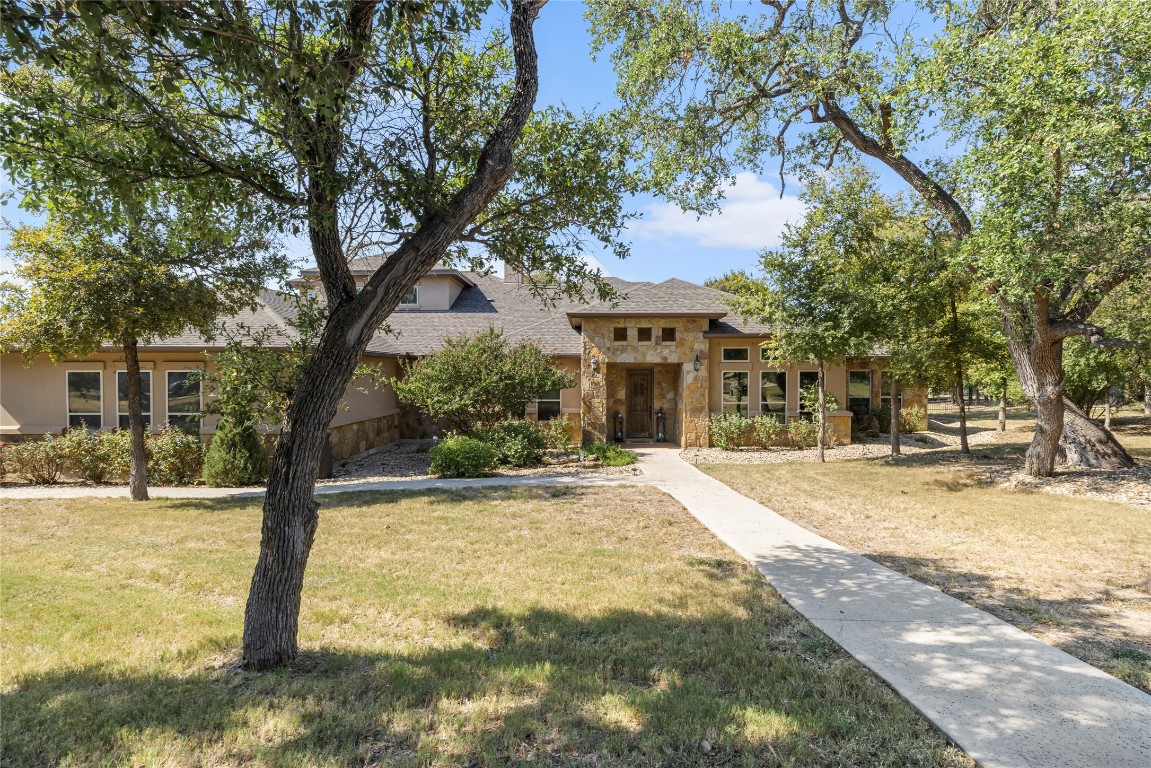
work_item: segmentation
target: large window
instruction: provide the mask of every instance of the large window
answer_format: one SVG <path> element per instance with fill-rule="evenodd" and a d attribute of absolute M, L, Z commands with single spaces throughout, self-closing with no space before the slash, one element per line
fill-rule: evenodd
<path fill-rule="evenodd" d="M 543 422 L 552 420 L 561 416 L 561 395 L 560 390 L 556 389 L 541 395 L 537 402 L 537 415 L 538 421 Z"/>
<path fill-rule="evenodd" d="M 750 358 L 748 347 L 726 347 L 722 349 L 722 362 L 748 362 Z"/>
<path fill-rule="evenodd" d="M 761 388 L 760 408 L 762 413 L 776 415 L 782 423 L 786 421 L 786 395 L 787 391 L 786 378 L 786 371 L 761 371 Z"/>
<path fill-rule="evenodd" d="M 128 380 L 128 371 L 118 371 L 116 376 L 117 384 L 117 401 L 118 423 L 120 429 L 129 429 Z M 142 411 L 146 430 L 152 423 L 151 393 L 151 371 L 141 371 Z"/>
<path fill-rule="evenodd" d="M 816 392 L 818 388 L 818 372 L 812 371 L 799 372 L 800 412 L 800 417 L 810 420 L 814 418 L 814 412 L 805 408 L 804 399 L 804 392 Z M 808 395 L 807 399 L 811 402 L 815 401 L 814 395 Z"/>
<path fill-rule="evenodd" d="M 400 306 L 406 306 L 411 307 L 418 306 L 419 301 L 418 298 L 419 294 L 418 285 L 412 287 L 402 298 L 400 302 Z"/>
<path fill-rule="evenodd" d="M 872 408 L 871 387 L 871 370 L 853 370 L 848 373 L 848 409 L 858 416 L 866 416 Z"/>
<path fill-rule="evenodd" d="M 722 373 L 722 408 L 724 413 L 737 413 L 744 416 L 748 415 L 749 389 L 749 373 L 744 371 L 737 372 L 733 371 L 728 371 Z"/>
<path fill-rule="evenodd" d="M 67 371 L 67 393 L 68 427 L 86 426 L 92 429 L 100 429 L 102 425 L 102 374 L 98 371 Z"/>
<path fill-rule="evenodd" d="M 880 378 L 881 390 L 880 407 L 882 411 L 890 413 L 891 403 L 891 396 L 892 380 L 890 371 L 882 371 Z M 904 394 L 901 388 L 899 395 L 899 400 L 898 407 L 902 410 L 904 403 Z"/>
<path fill-rule="evenodd" d="M 167 371 L 167 422 L 193 434 L 198 434 L 201 415 L 201 383 L 199 371 Z"/>

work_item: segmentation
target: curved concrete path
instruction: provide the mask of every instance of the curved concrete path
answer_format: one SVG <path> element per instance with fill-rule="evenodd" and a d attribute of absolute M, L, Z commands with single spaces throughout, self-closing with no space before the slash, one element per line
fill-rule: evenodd
<path fill-rule="evenodd" d="M 646 478 L 674 497 L 716 535 L 754 565 L 794 608 L 888 683 L 985 768 L 1149 768 L 1151 764 L 1151 696 L 963 602 L 855 554 L 791 522 L 682 461 L 675 450 L 639 448 Z"/>

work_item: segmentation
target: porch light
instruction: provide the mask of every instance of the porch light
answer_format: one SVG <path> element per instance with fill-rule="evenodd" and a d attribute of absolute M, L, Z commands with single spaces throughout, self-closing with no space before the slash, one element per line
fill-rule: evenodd
<path fill-rule="evenodd" d="M 597 357 L 592 357 L 590 360 L 590 366 L 593 373 L 597 373 L 599 366 L 599 361 Z"/>
<path fill-rule="evenodd" d="M 698 354 L 696 354 L 693 361 L 692 365 L 694 371 L 698 372 L 701 366 L 701 362 Z"/>

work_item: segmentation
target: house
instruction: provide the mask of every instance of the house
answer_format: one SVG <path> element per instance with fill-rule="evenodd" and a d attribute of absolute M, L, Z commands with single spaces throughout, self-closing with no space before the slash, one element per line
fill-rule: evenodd
<path fill-rule="evenodd" d="M 708 418 L 711 413 L 775 414 L 782 422 L 800 416 L 799 389 L 815 385 L 815 365 L 805 363 L 775 364 L 764 355 L 761 345 L 769 330 L 732 315 L 719 290 L 675 279 L 654 283 L 607 278 L 622 296 L 616 303 L 560 301 L 544 307 L 514 270 L 497 277 L 438 267 L 423 277 L 368 345 L 363 362 L 380 366 L 389 377 L 400 373 L 400 361 L 435 352 L 446 338 L 499 327 L 512 342 L 531 338 L 555 358 L 557 366 L 576 374 L 576 386 L 549 394 L 527 407 L 527 419 L 569 418 L 584 440 L 666 441 L 687 447 L 708 445 Z M 107 428 L 126 425 L 126 374 L 119 353 L 112 348 L 88 357 L 54 363 L 44 356 L 27 367 L 15 351 L 0 357 L 0 440 L 13 441 L 81 424 Z M 199 419 L 203 405 L 199 382 L 192 372 L 207 365 L 204 353 L 219 348 L 192 333 L 141 347 L 140 357 L 145 376 L 145 411 L 150 422 L 184 425 L 208 438 L 214 431 L 213 418 Z M 334 459 L 343 460 L 402 439 L 426 436 L 430 427 L 415 409 L 398 402 L 392 389 L 360 381 L 351 384 L 329 432 Z M 848 409 L 888 408 L 884 358 L 878 355 L 827 368 L 827 387 Z M 227 325 L 284 329 L 292 306 L 276 293 L 264 292 L 256 308 L 226 319 Z M 832 423 L 841 442 L 850 441 L 850 412 L 833 413 Z M 365 282 L 379 262 L 364 258 L 350 264 L 355 279 Z M 318 270 L 304 270 L 295 284 L 304 291 L 319 289 Z M 909 388 L 900 399 L 925 404 L 925 392 Z"/>

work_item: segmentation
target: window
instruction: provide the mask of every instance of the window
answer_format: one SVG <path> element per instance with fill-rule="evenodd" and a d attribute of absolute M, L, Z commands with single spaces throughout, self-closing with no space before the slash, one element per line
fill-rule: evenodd
<path fill-rule="evenodd" d="M 749 373 L 742 371 L 728 371 L 722 373 L 722 408 L 724 413 L 736 413 L 746 416 L 748 412 L 748 387 Z"/>
<path fill-rule="evenodd" d="M 763 414 L 777 415 L 782 423 L 786 421 L 786 371 L 761 371 L 761 388 L 760 409 Z"/>
<path fill-rule="evenodd" d="M 773 362 L 773 356 L 769 348 L 765 346 L 760 346 L 760 358 L 762 362 Z"/>
<path fill-rule="evenodd" d="M 400 306 L 418 306 L 418 285 L 411 288 L 403 297 L 400 302 Z"/>
<path fill-rule="evenodd" d="M 804 408 L 804 393 L 809 391 L 813 392 L 818 389 L 818 372 L 813 371 L 799 372 L 800 412 L 800 417 L 810 420 L 813 419 L 813 412 Z M 808 395 L 808 398 L 814 401 L 814 395 Z"/>
<path fill-rule="evenodd" d="M 560 390 L 556 389 L 548 392 L 541 395 L 537 401 L 537 415 L 538 421 L 543 422 L 549 421 L 555 418 L 559 418 L 561 414 L 561 397 Z"/>
<path fill-rule="evenodd" d="M 891 390 L 892 380 L 890 371 L 882 371 L 880 377 L 880 386 L 881 390 L 880 405 L 880 410 L 890 413 L 891 403 Z M 901 410 L 904 405 L 904 394 L 901 388 L 899 396 L 899 402 L 898 406 Z"/>
<path fill-rule="evenodd" d="M 86 426 L 92 429 L 100 429 L 102 425 L 102 374 L 98 371 L 67 371 L 67 393 L 68 427 Z"/>
<path fill-rule="evenodd" d="M 664 343 L 676 341 L 676 327 L 666 327 L 661 330 L 661 341 Z"/>
<path fill-rule="evenodd" d="M 628 338 L 627 328 L 625 327 L 614 327 L 613 332 L 613 341 L 617 343 L 626 343 Z"/>
<path fill-rule="evenodd" d="M 117 371 L 117 401 L 118 423 L 120 429 L 129 429 L 128 400 L 128 371 Z M 152 419 L 151 398 L 151 371 L 141 371 L 142 411 L 146 429 L 150 427 Z"/>
<path fill-rule="evenodd" d="M 738 347 L 734 348 L 726 347 L 722 349 L 722 362 L 748 362 L 750 358 L 748 347 Z"/>
<path fill-rule="evenodd" d="M 201 408 L 201 384 L 199 371 L 168 371 L 167 376 L 167 413 L 168 423 L 192 434 L 198 434 Z"/>
<path fill-rule="evenodd" d="M 653 329 L 650 327 L 639 327 L 637 330 L 637 341 L 640 343 L 652 343 Z"/>
<path fill-rule="evenodd" d="M 871 370 L 855 370 L 848 373 L 848 409 L 858 416 L 865 416 L 871 411 Z"/>

